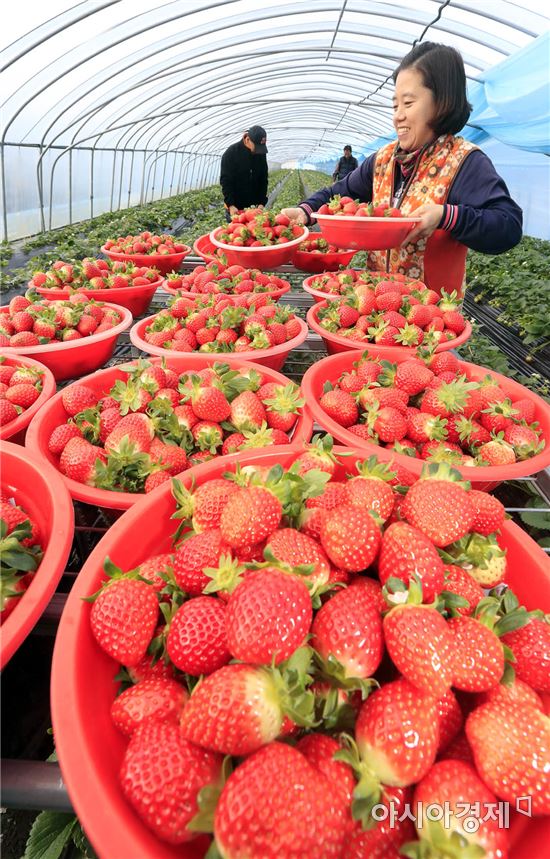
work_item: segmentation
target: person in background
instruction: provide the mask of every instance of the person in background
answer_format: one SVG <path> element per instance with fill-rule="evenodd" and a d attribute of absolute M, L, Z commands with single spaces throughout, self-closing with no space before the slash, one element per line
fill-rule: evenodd
<path fill-rule="evenodd" d="M 265 205 L 267 201 L 268 171 L 266 154 L 268 150 L 266 145 L 267 135 L 263 127 L 255 125 L 244 133 L 241 139 L 227 148 L 222 157 L 220 178 L 226 213 L 226 220 L 230 221 L 232 215 L 247 207 Z"/>
<path fill-rule="evenodd" d="M 333 181 L 341 180 L 358 167 L 357 159 L 352 154 L 352 149 L 351 145 L 346 145 L 344 148 L 344 155 L 338 160 L 332 177 Z"/>
<path fill-rule="evenodd" d="M 517 245 L 522 237 L 522 211 L 512 198 L 489 158 L 476 146 L 457 135 L 469 118 L 471 107 L 467 100 L 465 71 L 462 57 L 454 48 L 427 41 L 416 46 L 403 58 L 394 74 L 393 123 L 398 139 L 384 146 L 364 161 L 361 166 L 330 187 L 318 191 L 298 207 L 282 210 L 305 225 L 311 222 L 310 216 L 336 194 L 375 204 L 400 208 L 402 215 L 421 218 L 401 246 L 388 251 L 372 251 L 368 257 L 368 268 L 403 274 L 421 279 L 438 292 L 463 289 L 467 248 L 487 254 L 499 254 Z"/>

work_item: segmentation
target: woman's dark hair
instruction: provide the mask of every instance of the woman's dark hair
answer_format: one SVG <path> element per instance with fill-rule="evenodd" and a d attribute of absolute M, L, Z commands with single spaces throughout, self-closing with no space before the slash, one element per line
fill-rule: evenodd
<path fill-rule="evenodd" d="M 467 99 L 466 90 L 466 78 L 463 60 L 459 52 L 453 48 L 439 43 L 425 42 L 414 47 L 402 60 L 392 76 L 394 84 L 400 72 L 406 69 L 414 68 L 421 73 L 424 85 L 433 92 L 436 109 L 436 115 L 431 124 L 437 136 L 444 134 L 455 134 L 463 128 L 469 118 L 472 108 Z"/>

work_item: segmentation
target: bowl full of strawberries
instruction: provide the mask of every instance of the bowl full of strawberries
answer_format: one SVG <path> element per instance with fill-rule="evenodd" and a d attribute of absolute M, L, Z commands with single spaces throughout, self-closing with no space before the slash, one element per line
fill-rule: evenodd
<path fill-rule="evenodd" d="M 312 423 L 299 387 L 277 371 L 242 360 L 230 366 L 214 356 L 173 354 L 166 359 L 140 360 L 103 369 L 66 387 L 53 398 L 49 408 L 40 413 L 29 427 L 26 445 L 60 472 L 73 498 L 103 508 L 124 510 L 171 477 L 200 463 L 241 450 L 301 442 L 311 437 Z"/>
<path fill-rule="evenodd" d="M 457 348 L 468 340 L 472 332 L 472 325 L 460 311 L 461 303 L 456 293 L 438 295 L 419 281 L 413 289 L 414 284 L 393 280 L 379 280 L 376 285 L 365 281 L 354 283 L 339 301 L 319 301 L 309 309 L 306 317 L 310 328 L 322 338 L 329 354 L 368 348 L 372 354 L 392 360 L 409 355 L 417 350 L 441 352 Z"/>
<path fill-rule="evenodd" d="M 197 238 L 193 244 L 193 249 L 196 255 L 207 262 L 212 262 L 221 261 L 222 253 L 212 242 L 210 238 L 210 234 L 207 233 Z"/>
<path fill-rule="evenodd" d="M 63 573 L 72 543 L 74 518 L 72 502 L 62 479 L 51 466 L 19 445 L 2 441 L 0 452 L 0 551 L 1 559 L 0 616 L 0 670 L 2 670 L 34 626 L 48 603 Z"/>
<path fill-rule="evenodd" d="M 163 276 L 171 271 L 177 271 L 186 256 L 191 252 L 191 248 L 170 234 L 154 234 L 149 231 L 144 231 L 140 234 L 108 239 L 100 249 L 110 260 L 130 262 L 137 266 L 155 267 Z"/>
<path fill-rule="evenodd" d="M 163 279 L 156 268 L 148 266 L 138 266 L 131 262 L 86 258 L 81 261 L 70 263 L 58 260 L 46 271 L 36 271 L 27 285 L 43 297 L 53 300 L 57 299 L 65 300 L 73 294 L 78 293 L 97 301 L 107 301 L 128 308 L 133 316 L 139 316 L 147 310 L 156 291 L 163 283 Z"/>
<path fill-rule="evenodd" d="M 130 338 L 134 346 L 148 354 L 165 357 L 176 352 L 222 354 L 225 361 L 231 362 L 242 359 L 254 361 L 277 370 L 282 368 L 291 350 L 301 344 L 307 338 L 307 325 L 295 313 L 294 308 L 277 304 L 266 294 L 248 294 L 228 296 L 218 294 L 189 298 L 182 296 L 175 296 L 166 309 L 135 323 L 130 332 Z"/>
<path fill-rule="evenodd" d="M 304 271 L 315 273 L 338 270 L 341 266 L 348 266 L 356 252 L 355 250 L 346 250 L 328 242 L 321 235 L 310 232 L 308 238 L 299 245 L 294 255 L 293 262 L 295 267 Z"/>
<path fill-rule="evenodd" d="M 423 293 L 427 286 L 420 280 L 409 278 L 400 273 L 392 273 L 381 271 L 345 268 L 335 272 L 323 272 L 312 275 L 304 280 L 302 285 L 304 290 L 318 302 L 326 300 L 337 300 L 352 292 L 355 287 L 362 287 L 366 285 L 374 291 L 380 282 L 395 283 L 394 291 L 410 295 L 416 291 Z M 431 296 L 429 300 L 433 303 L 435 297 Z"/>
<path fill-rule="evenodd" d="M 404 216 L 400 209 L 387 204 L 375 205 L 358 201 L 346 196 L 341 197 L 337 195 L 311 216 L 318 221 L 323 236 L 329 242 L 340 247 L 352 248 L 356 250 L 385 250 L 398 247 L 421 219 L 411 216 Z"/>
<path fill-rule="evenodd" d="M 127 308 L 104 302 L 97 302 L 75 293 L 66 300 L 31 300 L 23 296 L 17 296 L 6 306 L 0 307 L 0 348 L 5 355 L 13 357 L 27 356 L 37 360 L 50 369 L 57 381 L 78 377 L 94 370 L 105 363 L 112 355 L 119 334 L 131 325 L 132 315 Z"/>
<path fill-rule="evenodd" d="M 25 439 L 26 428 L 35 414 L 56 391 L 56 384 L 54 376 L 46 366 L 33 359 L 21 356 L 17 357 L 3 355 L 0 349 L 0 439 L 23 444 Z"/>
<path fill-rule="evenodd" d="M 220 856 L 332 857 L 373 855 L 374 847 L 388 854 L 411 842 L 420 850 L 493 847 L 492 855 L 521 859 L 541 854 L 550 808 L 548 777 L 540 757 L 547 755 L 548 727 L 540 695 L 549 692 L 544 660 L 550 629 L 532 610 L 549 608 L 550 565 L 542 550 L 511 521 L 498 500 L 472 489 L 455 474 L 425 475 L 401 494 L 396 472 L 355 451 L 315 446 L 236 455 L 199 466 L 137 504 L 116 522 L 88 558 L 68 598 L 56 638 L 52 677 L 52 716 L 61 769 L 74 807 L 98 855 L 129 855 L 152 859 L 203 856 L 213 835 Z M 483 594 L 487 569 L 467 561 L 465 548 L 475 543 L 502 589 Z M 446 828 L 425 824 L 421 808 L 448 803 L 450 823 Z M 510 828 L 486 811 L 502 802 L 511 807 Z M 517 802 L 526 794 L 532 800 L 526 829 Z M 467 824 L 454 801 L 467 805 Z M 109 801 L 109 819 L 102 813 L 103 797 Z M 509 660 L 515 659 L 516 676 L 511 680 Z"/>
<path fill-rule="evenodd" d="M 233 216 L 231 222 L 225 226 L 217 228 L 210 233 L 210 240 L 215 247 L 222 251 L 229 264 L 239 264 L 247 268 L 259 268 L 264 271 L 290 263 L 297 248 L 308 236 L 309 232 L 307 228 L 292 221 L 282 213 L 276 214 L 258 207 L 247 209 Z"/>
<path fill-rule="evenodd" d="M 302 385 L 313 418 L 343 444 L 359 447 L 384 459 L 393 458 L 418 476 L 425 462 L 443 462 L 455 468 L 477 488 L 492 489 L 501 482 L 535 474 L 550 465 L 550 405 L 524 386 L 495 372 L 461 360 L 449 352 L 438 353 L 425 360 L 418 358 L 400 358 L 391 362 L 372 356 L 368 351 L 356 357 L 347 352 L 320 360 L 306 371 Z"/>
<path fill-rule="evenodd" d="M 263 272 L 259 269 L 247 269 L 240 265 L 226 266 L 218 262 L 212 262 L 204 266 L 198 266 L 187 275 L 175 273 L 168 275 L 163 284 L 163 290 L 173 295 L 178 294 L 197 296 L 213 294 L 240 295 L 247 293 L 267 293 L 275 301 L 290 290 L 291 286 L 288 281 L 273 274 Z"/>

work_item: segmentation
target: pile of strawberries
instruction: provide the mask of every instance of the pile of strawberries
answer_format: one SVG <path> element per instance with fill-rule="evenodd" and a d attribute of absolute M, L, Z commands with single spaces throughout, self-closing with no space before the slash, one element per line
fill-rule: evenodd
<path fill-rule="evenodd" d="M 102 489 L 135 493 L 148 492 L 173 475 L 216 456 L 276 444 L 288 444 L 304 403 L 298 386 L 290 381 L 286 384 L 270 381 L 258 372 L 231 369 L 227 364 L 216 363 L 210 368 L 178 375 L 174 370 L 144 360 L 123 367 L 128 376 L 127 380 L 118 380 L 107 390 L 99 391 L 83 383 L 72 384 L 63 390 L 62 401 L 67 420 L 53 429 L 47 444 L 61 473 L 73 480 Z"/>
<path fill-rule="evenodd" d="M 37 524 L 21 506 L 13 503 L 13 499 L 3 486 L 0 492 L 0 624 L 4 622 L 16 607 L 31 582 L 43 556 L 40 531 Z"/>
<path fill-rule="evenodd" d="M 334 272 L 327 272 L 312 276 L 307 281 L 308 285 L 318 291 L 333 295 L 343 295 L 351 291 L 354 285 L 366 284 L 372 289 L 376 288 L 381 281 L 397 283 L 396 291 L 400 292 L 406 289 L 408 295 L 414 290 L 422 292 L 428 288 L 422 281 L 410 278 L 398 273 L 388 273 L 380 271 L 364 270 L 349 268 Z"/>
<path fill-rule="evenodd" d="M 285 280 L 274 275 L 262 272 L 258 269 L 247 269 L 239 265 L 226 266 L 219 262 L 198 266 L 188 275 L 173 273 L 167 274 L 167 284 L 171 290 L 175 290 L 197 294 L 235 294 L 272 292 L 285 287 L 290 288 L 290 284 Z"/>
<path fill-rule="evenodd" d="M 145 231 L 137 235 L 130 235 L 123 237 L 119 237 L 115 240 L 110 239 L 106 241 L 104 246 L 105 250 L 129 255 L 136 254 L 150 254 L 166 256 L 181 253 L 187 250 L 187 246 L 172 235 L 166 234 L 157 235 L 147 231 Z"/>
<path fill-rule="evenodd" d="M 340 253 L 342 249 L 326 241 L 327 240 L 320 236 L 314 236 L 310 235 L 309 238 L 304 241 L 298 246 L 298 251 L 315 254 L 325 254 Z"/>
<path fill-rule="evenodd" d="M 44 299 L 32 301 L 21 295 L 14 297 L 0 315 L 0 347 L 23 347 L 39 345 L 54 345 L 58 342 L 64 342 L 80 339 L 109 330 L 121 322 L 122 317 L 118 310 L 90 300 L 76 292 L 67 300 L 58 300 L 52 301 Z"/>
<path fill-rule="evenodd" d="M 510 803 L 529 795 L 532 815 L 550 814 L 550 729 L 541 695 L 550 693 L 547 661 L 550 650 L 550 627 L 544 618 L 521 607 L 512 593 L 481 590 L 506 579 L 506 558 L 495 540 L 506 516 L 500 501 L 461 482 L 456 471 L 432 467 L 402 495 L 395 474 L 373 460 L 347 467 L 348 480 L 325 445 L 298 452 L 291 468 L 247 466 L 188 490 L 176 482 L 173 488 L 179 525 L 171 552 L 147 558 L 134 570 L 125 573 L 106 562 L 107 579 L 91 608 L 91 629 L 101 649 L 126 668 L 130 682 L 112 704 L 112 720 L 129 740 L 120 771 L 121 790 L 144 823 L 162 840 L 178 845 L 212 829 L 220 856 L 259 859 L 353 859 L 396 856 L 404 842 L 413 842 L 422 856 L 507 856 L 507 832 L 494 812 L 499 800 Z M 445 807 L 445 824 L 436 816 L 423 817 L 431 805 Z"/>
<path fill-rule="evenodd" d="M 506 465 L 535 456 L 546 446 L 536 419 L 536 408 L 533 398 L 511 398 L 489 373 L 480 381 L 471 381 L 466 368 L 450 351 L 433 356 L 425 361 L 416 357 L 395 363 L 377 360 L 364 353 L 358 361 L 333 384 L 327 381 L 320 404 L 328 416 L 360 438 L 407 455 L 433 461 L 465 466 Z"/>
<path fill-rule="evenodd" d="M 304 228 L 281 213 L 277 214 L 260 208 L 249 208 L 238 214 L 233 216 L 231 222 L 220 229 L 216 238 L 222 243 L 237 247 L 257 247 L 284 244 L 297 238 L 304 233 Z"/>
<path fill-rule="evenodd" d="M 319 308 L 317 318 L 321 327 L 327 331 L 354 341 L 374 343 L 378 345 L 414 347 L 421 346 L 426 350 L 434 349 L 439 343 L 456 339 L 465 329 L 466 321 L 459 309 L 461 301 L 455 292 L 448 294 L 443 291 L 441 295 L 419 283 L 384 279 L 374 285 L 368 282 L 355 283 L 341 301 L 329 301 L 328 306 Z"/>
<path fill-rule="evenodd" d="M 373 203 L 362 203 L 358 200 L 347 196 L 334 195 L 328 202 L 320 207 L 317 214 L 324 215 L 333 215 L 363 217 L 375 217 L 402 218 L 403 214 L 400 209 L 392 207 L 388 204 L 378 205 L 373 205 Z"/>
<path fill-rule="evenodd" d="M 40 396 L 43 386 L 43 370 L 36 367 L 20 366 L 7 364 L 4 356 L 0 355 L 0 426 L 4 427 L 28 409 Z"/>
<path fill-rule="evenodd" d="M 85 258 L 81 262 L 71 263 L 58 260 L 45 272 L 41 271 L 35 272 L 29 284 L 30 287 L 46 289 L 62 289 L 70 293 L 80 289 L 92 290 L 117 289 L 135 286 L 144 286 L 157 282 L 160 278 L 159 271 L 153 268 L 137 267 L 132 262 Z"/>
<path fill-rule="evenodd" d="M 229 297 L 219 294 L 197 298 L 175 297 L 166 309 L 157 313 L 146 327 L 142 338 L 148 343 L 171 351 L 219 353 L 265 350 L 295 338 L 302 330 L 299 320 L 292 307 L 280 305 L 270 299 L 267 294 L 245 294 Z"/>

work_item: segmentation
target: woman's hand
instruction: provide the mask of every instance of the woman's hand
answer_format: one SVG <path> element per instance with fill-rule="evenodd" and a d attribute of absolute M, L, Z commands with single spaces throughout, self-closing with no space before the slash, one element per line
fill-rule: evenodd
<path fill-rule="evenodd" d="M 292 220 L 296 221 L 298 224 L 305 225 L 307 221 L 306 213 L 302 208 L 297 207 L 293 208 L 285 208 L 281 210 L 281 214 L 285 215 Z"/>
<path fill-rule="evenodd" d="M 407 236 L 402 245 L 416 242 L 420 239 L 427 238 L 436 230 L 443 216 L 444 208 L 442 205 L 432 204 L 426 204 L 416 209 L 411 213 L 411 217 L 420 217 L 421 221 L 415 227 Z"/>

